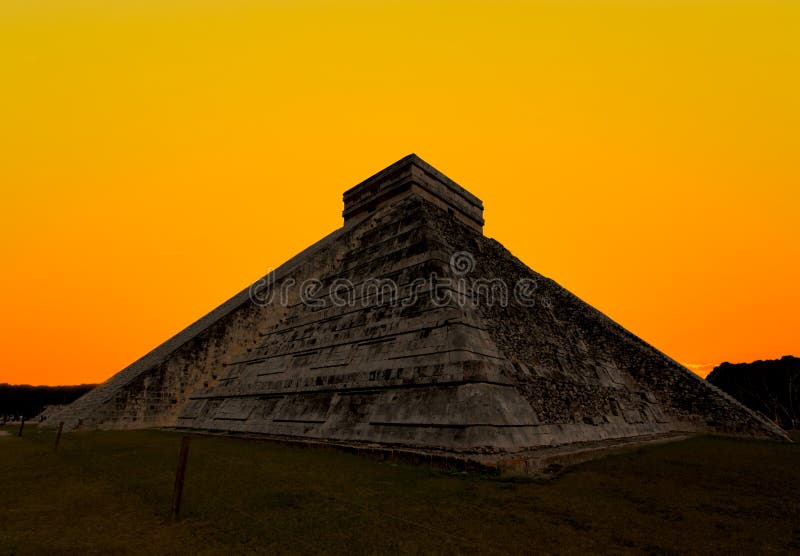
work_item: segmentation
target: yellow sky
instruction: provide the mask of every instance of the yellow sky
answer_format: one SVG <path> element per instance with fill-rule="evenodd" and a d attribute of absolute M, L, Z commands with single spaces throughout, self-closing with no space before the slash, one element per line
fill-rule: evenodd
<path fill-rule="evenodd" d="M 695 365 L 800 354 L 800 233 L 796 222 L 800 198 L 800 1 L 717 1 L 357 2 L 130 0 L 5 0 L 0 6 L 0 253 L 4 265 L 0 284 L 0 382 L 57 384 L 101 381 L 341 223 L 341 192 L 407 153 L 415 152 L 484 200 L 487 236 L 496 238 L 533 269 L 551 277 L 678 361 Z"/>

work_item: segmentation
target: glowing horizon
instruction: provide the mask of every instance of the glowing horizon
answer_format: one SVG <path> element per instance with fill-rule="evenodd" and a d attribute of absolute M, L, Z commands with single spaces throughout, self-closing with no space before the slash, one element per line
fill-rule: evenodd
<path fill-rule="evenodd" d="M 0 7 L 0 66 L 5 76 L 0 108 L 5 133 L 0 138 L 3 258 L 0 382 L 56 385 L 102 382 L 341 224 L 341 192 L 412 151 L 485 201 L 486 236 L 495 238 L 532 269 L 553 279 L 664 353 L 702 375 L 716 364 L 800 355 L 800 233 L 796 224 L 800 197 L 800 148 L 799 3 L 790 1 L 685 1 L 387 2 L 139 1 L 11 2 Z"/>

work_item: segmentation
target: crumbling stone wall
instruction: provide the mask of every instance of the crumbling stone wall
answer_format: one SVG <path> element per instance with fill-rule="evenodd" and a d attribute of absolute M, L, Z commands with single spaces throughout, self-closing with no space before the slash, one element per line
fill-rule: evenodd
<path fill-rule="evenodd" d="M 578 422 L 607 423 L 610 417 L 622 416 L 626 422 L 668 423 L 672 430 L 698 430 L 786 438 L 776 427 L 678 364 L 554 282 L 529 269 L 497 242 L 465 229 L 453 221 L 439 220 L 440 233 L 457 249 L 472 252 L 476 260 L 474 278 L 500 278 L 511 284 L 527 278 L 536 282 L 535 306 L 522 306 L 511 296 L 508 307 L 481 305 L 479 310 L 500 350 L 514 361 L 515 382 L 539 415 L 556 422 Z"/>

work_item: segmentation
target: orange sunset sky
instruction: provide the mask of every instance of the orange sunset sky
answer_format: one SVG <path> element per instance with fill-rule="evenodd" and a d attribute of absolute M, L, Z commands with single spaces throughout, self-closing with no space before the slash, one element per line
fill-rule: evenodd
<path fill-rule="evenodd" d="M 341 192 L 399 158 L 413 151 L 480 197 L 485 203 L 486 231 L 535 270 L 554 279 L 672 357 L 704 375 L 718 362 L 800 355 L 800 230 L 800 3 L 796 0 L 632 0 L 296 2 L 259 0 L 4 0 L 0 5 L 0 177 L 3 196 L 0 223 L 0 383 L 63 384 L 102 381 L 296 253 L 341 225 Z"/>

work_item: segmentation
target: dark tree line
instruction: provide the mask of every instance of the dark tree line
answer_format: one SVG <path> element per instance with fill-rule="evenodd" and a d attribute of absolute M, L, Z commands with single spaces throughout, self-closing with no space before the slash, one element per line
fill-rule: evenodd
<path fill-rule="evenodd" d="M 41 413 L 45 406 L 51 405 L 68 404 L 92 389 L 95 385 L 61 386 L 45 386 L 11 385 L 3 383 L 0 387 L 0 418 L 15 419 L 21 417 L 30 419 Z"/>
<path fill-rule="evenodd" d="M 731 395 L 747 406 L 762 413 L 770 419 L 776 421 L 785 429 L 800 429 L 800 357 L 785 356 L 780 359 L 738 364 L 723 363 L 717 367 L 707 376 L 707 380 Z"/>

